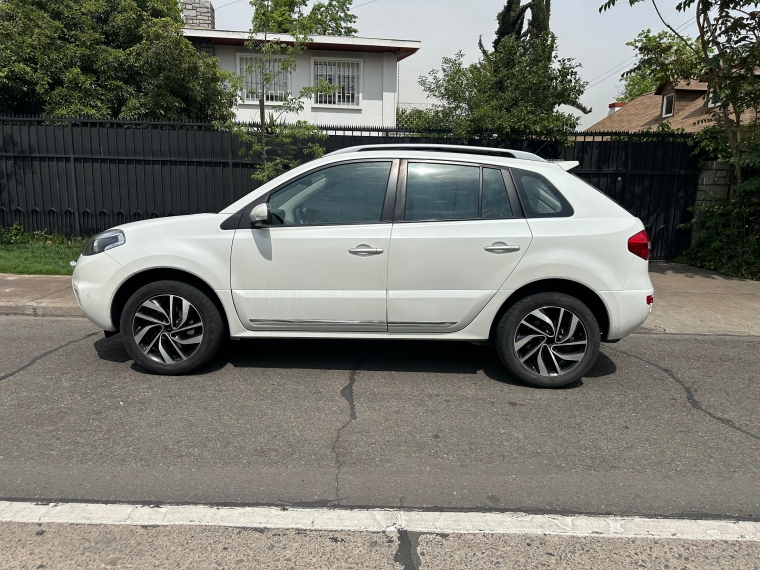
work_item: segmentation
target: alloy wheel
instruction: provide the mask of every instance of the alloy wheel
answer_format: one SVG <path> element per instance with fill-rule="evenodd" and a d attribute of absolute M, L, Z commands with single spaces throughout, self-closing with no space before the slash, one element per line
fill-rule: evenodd
<path fill-rule="evenodd" d="M 191 302 L 177 295 L 164 294 L 150 298 L 139 307 L 133 319 L 132 332 L 136 345 L 146 356 L 157 363 L 170 365 L 185 361 L 194 355 L 199 348 L 203 339 L 204 328 L 203 321 L 199 312 Z"/>
<path fill-rule="evenodd" d="M 548 306 L 533 310 L 523 318 L 517 328 L 514 339 L 514 349 L 520 363 L 531 372 L 546 377 L 555 377 L 564 375 L 572 371 L 583 359 L 587 351 L 588 339 L 585 327 L 580 319 L 569 310 L 559 307 Z"/>

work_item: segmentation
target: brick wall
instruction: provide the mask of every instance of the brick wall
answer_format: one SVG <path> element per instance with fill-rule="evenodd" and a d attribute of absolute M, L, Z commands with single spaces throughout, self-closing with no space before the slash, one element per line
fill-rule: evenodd
<path fill-rule="evenodd" d="M 731 179 L 732 169 L 730 164 L 726 162 L 711 161 L 704 164 L 700 170 L 696 199 L 696 206 L 714 199 L 724 198 L 728 196 L 731 184 Z M 695 246 L 698 238 L 697 232 L 692 231 L 691 243 L 691 247 Z M 699 219 L 699 208 L 697 207 L 695 211 L 695 218 Z"/>
<path fill-rule="evenodd" d="M 183 16 L 185 22 L 185 26 L 189 28 L 215 29 L 215 12 L 210 0 L 182 0 Z"/>
<path fill-rule="evenodd" d="M 700 171 L 696 199 L 698 203 L 716 198 L 724 197 L 728 196 L 731 178 L 731 167 L 729 163 L 723 162 L 712 161 L 706 162 Z"/>

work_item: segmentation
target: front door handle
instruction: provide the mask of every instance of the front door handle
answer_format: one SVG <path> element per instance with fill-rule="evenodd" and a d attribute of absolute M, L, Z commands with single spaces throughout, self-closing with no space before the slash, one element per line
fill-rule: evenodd
<path fill-rule="evenodd" d="M 518 245 L 511 245 L 505 244 L 501 242 L 497 242 L 490 246 L 485 247 L 484 249 L 486 252 L 500 254 L 507 253 L 511 253 L 515 252 L 520 251 L 521 247 Z"/>
<path fill-rule="evenodd" d="M 355 248 L 349 249 L 348 252 L 353 255 L 362 256 L 362 257 L 367 256 L 380 255 L 384 253 L 384 250 L 381 248 L 372 248 L 367 245 L 360 245 Z"/>

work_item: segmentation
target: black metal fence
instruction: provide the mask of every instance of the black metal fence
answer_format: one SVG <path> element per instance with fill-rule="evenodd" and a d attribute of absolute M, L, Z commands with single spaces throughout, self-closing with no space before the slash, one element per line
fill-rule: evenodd
<path fill-rule="evenodd" d="M 42 230 L 70 235 L 89 235 L 126 222 L 158 217 L 217 211 L 255 189 L 259 185 L 251 179 L 257 165 L 240 157 L 241 142 L 235 135 L 209 124 L 0 117 L 0 225 L 6 227 L 17 221 L 29 231 Z M 608 133 L 580 133 L 573 136 L 569 145 L 531 138 L 507 139 L 490 133 L 473 136 L 466 144 L 531 151 L 549 159 L 578 160 L 581 165 L 573 172 L 607 194 L 643 221 L 653 239 L 653 259 L 671 259 L 689 246 L 690 234 L 677 227 L 692 218 L 687 208 L 695 204 L 698 175 L 697 165 L 690 151 L 688 135 Z M 463 144 L 446 132 L 421 133 L 394 129 L 324 126 L 328 138 L 323 144 L 328 152 L 353 145 L 387 143 L 426 143 Z"/>

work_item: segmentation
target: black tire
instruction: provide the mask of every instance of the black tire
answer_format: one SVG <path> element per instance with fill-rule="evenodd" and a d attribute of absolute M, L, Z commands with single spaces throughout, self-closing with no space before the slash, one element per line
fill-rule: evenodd
<path fill-rule="evenodd" d="M 587 374 L 597 360 L 601 341 L 600 329 L 594 314 L 583 302 L 567 294 L 552 292 L 533 294 L 517 302 L 502 317 L 498 325 L 496 335 L 496 347 L 500 358 L 511 374 L 529 385 L 545 388 L 557 388 L 573 384 Z M 535 311 L 548 318 L 545 322 L 535 317 Z M 572 321 L 573 316 L 577 317 L 582 328 Z M 521 357 L 526 358 L 525 363 L 521 362 Z M 551 339 L 551 331 L 556 331 Z M 537 363 L 540 356 L 542 363 Z M 568 360 L 562 359 L 563 354 Z"/>
<path fill-rule="evenodd" d="M 183 282 L 165 280 L 149 284 L 137 290 L 127 302 L 122 313 L 120 327 L 125 348 L 136 363 L 152 373 L 164 375 L 180 375 L 192 372 L 203 366 L 217 353 L 224 340 L 225 326 L 219 310 L 212 300 L 198 288 Z M 148 353 L 143 351 L 154 334 L 159 345 L 153 344 Z M 170 298 L 173 308 L 176 298 L 180 308 L 168 309 L 165 300 Z M 150 329 L 137 341 L 136 336 L 146 328 Z M 139 309 L 140 314 L 154 320 L 146 320 L 140 316 L 136 317 Z M 143 304 L 156 302 L 155 309 Z M 169 325 L 157 323 L 168 319 Z M 182 305 L 183 298 L 190 305 Z M 175 328 L 175 322 L 182 325 Z M 183 313 L 184 306 L 189 308 Z M 182 328 L 191 330 L 183 332 Z"/>

